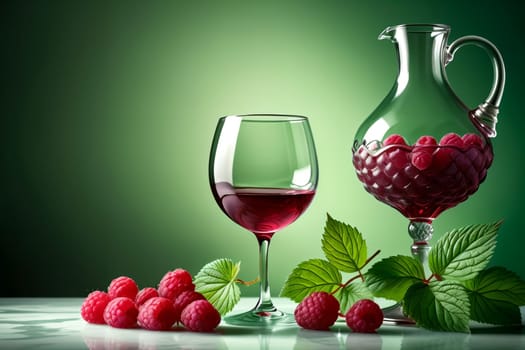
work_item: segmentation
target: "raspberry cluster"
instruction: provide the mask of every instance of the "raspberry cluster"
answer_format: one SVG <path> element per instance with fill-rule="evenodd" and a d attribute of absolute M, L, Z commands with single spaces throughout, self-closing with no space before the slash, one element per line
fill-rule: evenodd
<path fill-rule="evenodd" d="M 434 137 L 425 135 L 420 137 L 412 148 L 411 157 L 411 162 L 413 166 L 422 171 L 428 169 L 432 166 L 436 169 L 444 169 L 451 163 L 453 156 L 454 149 L 461 149 L 473 146 L 482 147 L 484 142 L 479 135 L 469 133 L 462 136 L 454 133 L 447 133 L 438 142 Z M 408 146 L 406 141 L 401 135 L 393 134 L 386 138 L 383 143 L 384 146 L 395 145 Z"/>
<path fill-rule="evenodd" d="M 409 218 L 435 218 L 444 211 L 464 201 L 477 190 L 479 186 L 485 179 L 493 160 L 493 152 L 491 142 L 478 134 L 468 133 L 461 136 L 455 133 L 447 133 L 439 139 L 427 135 L 421 136 L 411 145 L 399 134 L 390 135 L 382 142 L 371 142 L 359 146 L 353 155 L 353 163 L 357 176 L 366 190 L 379 200 L 393 207 Z"/>
<path fill-rule="evenodd" d="M 208 300 L 201 294 L 195 291 L 195 286 L 192 281 L 191 273 L 183 269 L 176 269 L 166 273 L 162 278 L 157 288 L 147 287 L 139 290 L 137 283 L 131 277 L 123 276 L 113 279 L 108 287 L 107 291 L 93 291 L 87 296 L 82 305 L 80 312 L 82 317 L 86 322 L 96 324 L 106 324 L 112 327 L 121 328 L 141 328 L 151 330 L 170 330 L 175 325 L 180 323 L 188 330 L 198 332 L 211 332 L 218 326 L 221 320 L 220 314 Z"/>
<path fill-rule="evenodd" d="M 383 314 L 381 309 L 374 301 L 367 299 L 363 299 L 355 302 L 345 315 L 339 314 L 340 305 L 338 301 L 333 295 L 326 292 L 313 292 L 300 303 L 295 310 L 294 314 L 297 324 L 303 328 L 314 330 L 328 330 L 335 322 L 339 316 L 344 316 L 348 326 L 355 332 L 360 333 L 374 333 L 381 325 L 383 321 Z"/>

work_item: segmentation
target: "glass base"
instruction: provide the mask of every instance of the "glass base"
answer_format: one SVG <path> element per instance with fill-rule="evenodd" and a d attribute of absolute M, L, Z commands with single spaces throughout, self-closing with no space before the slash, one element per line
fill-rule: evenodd
<path fill-rule="evenodd" d="M 382 309 L 384 317 L 384 322 L 389 324 L 402 325 L 413 325 L 416 323 L 412 319 L 404 315 L 404 313 L 401 304 L 398 303 L 391 306 Z"/>
<path fill-rule="evenodd" d="M 254 309 L 243 313 L 228 316 L 223 318 L 224 322 L 231 325 L 247 327 L 267 328 L 280 327 L 289 327 L 297 325 L 293 314 L 283 312 L 275 309 L 271 311 L 261 311 Z"/>

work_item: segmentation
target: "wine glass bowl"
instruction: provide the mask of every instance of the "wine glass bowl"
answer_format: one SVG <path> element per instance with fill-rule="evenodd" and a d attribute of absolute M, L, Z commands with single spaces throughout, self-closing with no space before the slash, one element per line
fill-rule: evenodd
<path fill-rule="evenodd" d="M 211 147 L 209 166 L 209 180 L 213 195 L 220 208 L 234 222 L 255 235 L 259 244 L 259 255 L 260 293 L 258 302 L 252 310 L 224 318 L 227 323 L 245 326 L 272 326 L 278 324 L 294 323 L 293 315 L 288 315 L 278 310 L 272 303 L 268 275 L 268 248 L 273 235 L 293 222 L 306 210 L 314 197 L 318 179 L 318 168 L 315 148 L 309 123 L 306 117 L 290 115 L 262 114 L 249 114 L 223 117 L 219 119 Z"/>

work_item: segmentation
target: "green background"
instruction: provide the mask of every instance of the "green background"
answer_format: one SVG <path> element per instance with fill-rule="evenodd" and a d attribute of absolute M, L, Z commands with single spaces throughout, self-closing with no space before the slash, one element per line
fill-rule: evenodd
<path fill-rule="evenodd" d="M 470 33 L 488 38 L 499 48 L 506 62 L 507 82 L 494 146 L 495 161 L 479 191 L 466 202 L 442 214 L 436 222 L 434 241 L 453 227 L 504 219 L 492 264 L 503 265 L 525 277 L 522 211 L 524 192 L 521 168 L 524 127 L 522 85 L 524 74 L 520 8 L 516 1 L 433 1 L 143 1 L 17 1 L 2 4 L 2 112 L 0 132 L 1 188 L 0 296 L 84 296 L 91 290 L 105 288 L 112 278 L 125 274 L 135 278 L 141 287 L 156 285 L 166 271 L 180 266 L 195 274 L 208 261 L 225 256 L 242 262 L 240 278 L 251 279 L 257 276 L 257 244 L 254 236 L 230 221 L 215 204 L 208 183 L 208 155 L 217 118 L 229 114 L 273 112 L 309 115 L 321 166 L 318 193 L 309 209 L 298 221 L 275 236 L 270 249 L 270 272 L 273 294 L 277 295 L 288 274 L 300 261 L 322 256 L 320 241 L 327 213 L 360 228 L 371 250 L 382 249 L 381 257 L 409 253 L 408 223 L 400 214 L 365 193 L 351 166 L 351 145 L 358 126 L 388 93 L 398 73 L 393 44 L 376 40 L 379 33 L 388 25 L 421 22 L 451 24 L 451 40 Z M 479 47 L 462 48 L 447 69 L 451 84 L 467 105 L 474 107 L 487 96 L 493 78 L 489 59 Z M 257 287 L 243 288 L 242 295 L 256 295 Z M 426 118 L 432 123 L 431 110 Z"/>

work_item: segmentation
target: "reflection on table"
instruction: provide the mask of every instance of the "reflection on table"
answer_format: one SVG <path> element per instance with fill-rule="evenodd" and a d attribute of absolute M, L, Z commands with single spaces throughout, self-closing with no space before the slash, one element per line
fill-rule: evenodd
<path fill-rule="evenodd" d="M 344 349 L 376 350 L 387 349 L 448 349 L 525 349 L 525 333 L 523 328 L 509 328 L 474 325 L 470 334 L 432 332 L 412 326 L 403 326 L 383 325 L 376 334 L 362 334 L 352 333 L 341 320 L 328 331 L 311 331 L 293 327 L 276 328 L 267 330 L 243 328 L 221 324 L 213 334 L 193 333 L 180 329 L 164 332 L 135 329 L 118 329 L 103 325 L 86 324 L 80 317 L 79 311 L 82 298 L 48 298 L 42 299 L 25 298 L 21 299 L 3 298 L 0 302 L 0 349 L 26 349 L 30 348 L 47 349 L 148 349 L 215 349 L 219 350 L 234 349 L 299 349 L 303 350 Z M 283 310 L 292 312 L 296 305 L 286 299 L 276 298 L 276 304 Z M 255 303 L 254 298 L 243 298 L 234 311 L 244 311 Z"/>

